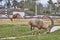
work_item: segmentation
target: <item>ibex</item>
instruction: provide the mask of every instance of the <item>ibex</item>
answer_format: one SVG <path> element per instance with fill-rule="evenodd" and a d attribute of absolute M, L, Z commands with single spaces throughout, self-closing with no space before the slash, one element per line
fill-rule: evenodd
<path fill-rule="evenodd" d="M 47 25 L 49 24 L 44 23 L 44 21 L 41 21 L 44 19 L 40 20 L 41 19 L 30 20 L 29 23 L 31 31 L 36 27 L 37 28 L 38 28 L 40 34 L 40 30 L 42 29 L 46 29 L 46 32 L 44 33 L 49 33 L 54 24 L 54 22 L 52 18 L 48 16 L 45 15 L 41 18 L 46 18 L 50 19 L 51 23 L 52 24 Z"/>
<path fill-rule="evenodd" d="M 17 14 L 13 14 L 12 16 L 7 15 L 8 18 L 12 21 L 14 20 L 12 19 L 17 19 L 21 17 L 22 18 L 20 14 L 16 13 Z"/>

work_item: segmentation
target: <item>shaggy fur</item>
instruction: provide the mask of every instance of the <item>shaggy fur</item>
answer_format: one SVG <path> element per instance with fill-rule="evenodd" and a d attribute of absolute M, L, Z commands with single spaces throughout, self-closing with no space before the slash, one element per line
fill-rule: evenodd
<path fill-rule="evenodd" d="M 49 33 L 54 24 L 53 19 L 50 17 L 45 15 L 45 16 L 42 17 L 42 20 L 37 19 L 33 20 L 30 20 L 29 23 L 31 31 L 36 27 L 38 28 L 39 32 L 39 34 L 41 29 L 46 29 L 46 32 L 44 33 Z M 51 24 L 47 24 L 43 21 L 41 21 L 45 18 L 46 20 L 46 18 L 50 20 L 51 22 Z"/>

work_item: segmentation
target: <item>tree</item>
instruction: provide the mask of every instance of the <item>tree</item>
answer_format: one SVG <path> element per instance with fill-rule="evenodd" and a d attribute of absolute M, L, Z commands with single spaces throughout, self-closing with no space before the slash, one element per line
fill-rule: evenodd
<path fill-rule="evenodd" d="M 2 1 L 4 0 L 0 0 L 0 2 Z"/>
<path fill-rule="evenodd" d="M 51 15 L 52 12 L 52 7 L 53 3 L 52 0 L 49 0 L 49 2 L 48 0 L 49 5 L 48 7 Z"/>
<path fill-rule="evenodd" d="M 9 9 L 11 5 L 10 0 L 8 0 L 7 6 Z"/>
<path fill-rule="evenodd" d="M 31 11 L 35 12 L 35 1 L 37 0 L 27 0 L 26 2 L 26 6 L 24 7 L 26 7 Z"/>
<path fill-rule="evenodd" d="M 52 0 L 49 0 L 48 2 L 49 4 L 53 4 Z"/>
<path fill-rule="evenodd" d="M 22 8 L 23 10 L 24 6 L 24 1 L 22 0 L 20 3 L 20 8 Z"/>
<path fill-rule="evenodd" d="M 0 0 L 1 5 L 2 3 L 2 1 L 4 0 Z"/>
<path fill-rule="evenodd" d="M 15 9 L 18 3 L 16 0 L 13 0 L 13 6 Z"/>
<path fill-rule="evenodd" d="M 40 2 L 37 6 L 37 11 L 38 15 L 42 14 L 43 10 L 43 6 Z"/>

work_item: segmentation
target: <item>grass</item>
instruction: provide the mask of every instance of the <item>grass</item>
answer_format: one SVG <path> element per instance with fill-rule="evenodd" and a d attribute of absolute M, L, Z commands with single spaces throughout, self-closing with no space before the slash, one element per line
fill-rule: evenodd
<path fill-rule="evenodd" d="M 28 24 L 29 20 L 32 20 L 30 19 L 18 19 L 17 21 L 17 19 L 12 22 L 12 21 L 9 20 L 11 19 L 0 19 L 0 25 L 5 24 Z M 60 19 L 54 19 L 54 25 L 60 25 Z M 43 20 L 49 24 L 50 22 L 51 21 L 45 19 Z"/>
<path fill-rule="evenodd" d="M 4 25 L 0 25 L 0 38 L 13 37 L 19 37 L 24 36 L 31 35 L 31 33 L 26 33 L 30 31 L 29 27 L 27 26 L 29 25 L 22 25 L 24 24 L 21 25 L 17 24 L 19 25 L 6 24 Z M 57 31 L 53 33 L 48 34 L 44 34 L 33 36 L 29 37 L 25 37 L 13 39 L 5 39 L 8 40 L 60 40 L 60 30 Z M 24 34 L 23 35 L 23 33 L 24 33 Z"/>
<path fill-rule="evenodd" d="M 24 36 L 31 35 L 31 33 L 28 25 L 26 24 L 27 22 L 27 20 L 23 22 L 26 22 L 26 23 L 23 23 L 22 19 L 21 22 L 15 22 L 17 21 L 13 22 L 9 21 L 5 20 L 6 21 L 1 20 L 0 23 L 1 23 L 0 28 L 0 38 L 12 37 L 21 37 L 21 38 L 11 39 L 4 39 L 7 40 L 60 40 L 60 30 L 54 32 L 49 34 L 45 34 L 37 35 L 29 37 L 22 37 L 20 36 Z M 60 26 L 60 23 L 55 23 L 57 26 L 59 24 Z M 4 22 L 4 23 L 3 24 L 3 22 Z"/>
<path fill-rule="evenodd" d="M 25 35 L 21 33 L 27 33 L 25 32 L 29 31 L 28 26 L 27 28 L 25 24 L 25 26 L 19 25 L 13 25 L 9 24 L 7 25 L 1 25 L 0 28 L 0 39 L 2 37 L 6 37 L 17 36 L 17 37 L 23 35 Z"/>
<path fill-rule="evenodd" d="M 16 40 L 60 40 L 60 34 L 59 36 L 57 35 L 52 35 L 54 36 L 50 35 L 41 35 L 39 36 L 38 34 L 37 36 L 31 37 L 19 38 L 21 39 L 17 38 Z"/>

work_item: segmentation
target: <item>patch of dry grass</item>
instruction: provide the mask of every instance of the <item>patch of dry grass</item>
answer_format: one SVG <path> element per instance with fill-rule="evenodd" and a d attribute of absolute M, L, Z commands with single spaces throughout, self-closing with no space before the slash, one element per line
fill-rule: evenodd
<path fill-rule="evenodd" d="M 14 21 L 10 21 L 10 19 L 0 19 L 0 25 L 5 24 L 28 24 L 29 20 L 32 20 L 30 19 L 15 19 Z M 60 25 L 60 19 L 54 19 L 54 25 Z M 51 22 L 49 20 L 45 19 L 44 20 L 45 22 L 49 24 Z"/>

